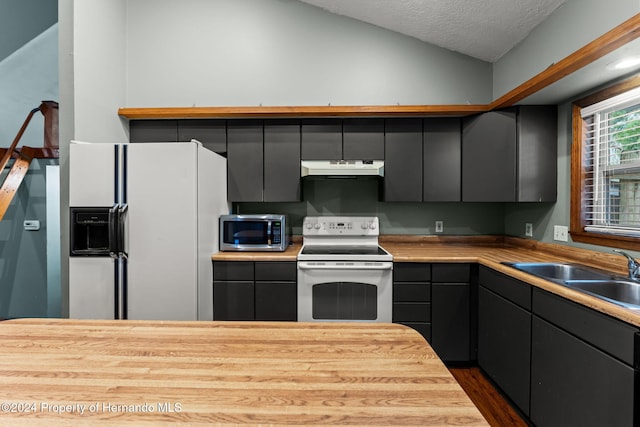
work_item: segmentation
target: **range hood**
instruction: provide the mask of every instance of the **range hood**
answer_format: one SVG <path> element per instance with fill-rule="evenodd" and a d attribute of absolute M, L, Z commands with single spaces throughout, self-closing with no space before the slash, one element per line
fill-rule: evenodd
<path fill-rule="evenodd" d="M 380 160 L 303 160 L 301 163 L 301 177 L 314 176 L 337 177 L 379 176 L 380 177 L 384 176 L 384 161 Z"/>

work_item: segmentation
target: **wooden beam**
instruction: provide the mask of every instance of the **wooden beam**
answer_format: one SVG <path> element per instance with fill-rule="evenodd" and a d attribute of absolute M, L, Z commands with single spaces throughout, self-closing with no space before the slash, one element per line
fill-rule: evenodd
<path fill-rule="evenodd" d="M 57 102 L 53 101 L 42 101 L 40 109 L 44 117 L 44 147 L 56 149 L 59 147 L 59 124 L 58 115 L 59 107 Z"/>
<path fill-rule="evenodd" d="M 25 176 L 28 171 L 32 158 L 32 149 L 28 147 L 22 147 L 19 157 L 15 161 L 0 190 L 0 221 L 2 220 L 10 204 Z"/>
<path fill-rule="evenodd" d="M 543 71 L 511 91 L 497 99 L 489 105 L 491 109 L 496 109 L 508 107 L 552 84 L 598 59 L 634 40 L 640 36 L 640 13 L 634 16 L 608 32 L 594 40 L 558 62 L 553 64 Z"/>
<path fill-rule="evenodd" d="M 404 106 L 269 106 L 213 107 L 178 107 L 156 108 L 119 108 L 118 113 L 121 117 L 129 119 L 174 119 L 197 118 L 270 118 L 293 117 L 376 117 L 439 116 L 462 116 L 485 112 L 489 110 L 489 105 L 406 105 Z"/>
<path fill-rule="evenodd" d="M 27 147 L 33 152 L 32 158 L 41 159 L 59 159 L 59 148 L 53 148 L 39 147 L 35 148 L 31 147 Z M 7 153 L 8 149 L 4 148 L 0 148 L 0 157 L 2 157 Z M 13 153 L 12 157 L 16 159 L 19 155 L 20 147 Z"/>

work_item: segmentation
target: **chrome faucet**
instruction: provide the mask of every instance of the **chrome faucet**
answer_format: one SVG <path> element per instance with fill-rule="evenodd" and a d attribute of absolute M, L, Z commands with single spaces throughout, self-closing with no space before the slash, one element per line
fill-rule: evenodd
<path fill-rule="evenodd" d="M 628 262 L 628 266 L 629 278 L 636 280 L 640 278 L 640 263 L 627 253 L 620 250 L 614 249 L 613 251 L 627 258 Z"/>

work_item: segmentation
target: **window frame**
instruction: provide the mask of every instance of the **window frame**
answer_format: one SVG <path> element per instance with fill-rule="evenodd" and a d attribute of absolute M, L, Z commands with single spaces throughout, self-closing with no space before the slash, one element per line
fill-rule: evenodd
<path fill-rule="evenodd" d="M 581 115 L 581 109 L 633 89 L 640 87 L 640 74 L 619 82 L 579 100 L 575 101 L 572 105 L 572 137 L 571 162 L 570 234 L 573 241 L 583 243 L 640 251 L 640 238 L 636 237 L 601 233 L 585 230 L 586 223 L 584 213 L 586 195 L 585 186 L 586 171 L 583 165 L 583 143 L 585 131 L 585 125 Z"/>

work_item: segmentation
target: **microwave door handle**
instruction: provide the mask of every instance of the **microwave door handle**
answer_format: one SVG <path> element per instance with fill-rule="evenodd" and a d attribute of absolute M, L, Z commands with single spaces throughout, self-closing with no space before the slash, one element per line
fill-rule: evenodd
<path fill-rule="evenodd" d="M 273 221 L 269 220 L 267 222 L 267 243 L 270 247 L 272 243 L 272 222 Z"/>
<path fill-rule="evenodd" d="M 115 205 L 109 209 L 108 218 L 108 232 L 109 252 L 109 256 L 113 258 L 117 258 L 118 256 L 119 245 L 118 238 L 118 209 L 119 209 L 118 205 Z"/>

